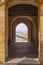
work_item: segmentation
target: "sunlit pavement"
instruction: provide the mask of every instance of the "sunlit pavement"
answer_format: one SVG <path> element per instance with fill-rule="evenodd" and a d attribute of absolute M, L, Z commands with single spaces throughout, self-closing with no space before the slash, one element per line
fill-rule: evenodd
<path fill-rule="evenodd" d="M 22 58 L 15 58 L 8 61 L 3 65 L 40 65 L 40 63 L 38 59 L 28 58 L 24 57 Z"/>

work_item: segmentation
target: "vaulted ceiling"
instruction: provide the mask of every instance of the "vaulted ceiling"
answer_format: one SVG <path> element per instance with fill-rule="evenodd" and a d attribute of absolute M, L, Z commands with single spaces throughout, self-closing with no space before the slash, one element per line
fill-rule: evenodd
<path fill-rule="evenodd" d="M 36 6 L 24 4 L 18 4 L 20 5 L 16 5 L 12 7 L 11 7 L 7 10 L 9 10 L 8 13 L 9 11 L 9 16 L 13 16 L 22 15 L 33 16 L 38 14 L 38 8 Z"/>

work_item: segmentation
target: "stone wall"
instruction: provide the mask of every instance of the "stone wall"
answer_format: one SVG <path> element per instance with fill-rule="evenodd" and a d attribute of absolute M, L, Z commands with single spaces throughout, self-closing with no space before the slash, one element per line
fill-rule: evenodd
<path fill-rule="evenodd" d="M 43 12 L 43 5 L 41 5 L 41 11 L 40 22 L 40 61 L 42 65 L 43 65 L 43 14 L 42 16 Z"/>
<path fill-rule="evenodd" d="M 5 62 L 5 5 L 1 7 L 0 8 L 0 62 Z"/>

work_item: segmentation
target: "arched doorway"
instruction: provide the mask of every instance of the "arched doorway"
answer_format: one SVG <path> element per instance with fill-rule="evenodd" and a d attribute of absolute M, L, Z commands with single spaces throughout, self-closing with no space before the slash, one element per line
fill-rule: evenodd
<path fill-rule="evenodd" d="M 21 23 L 17 25 L 16 28 L 16 33 L 15 31 L 16 35 L 15 38 L 15 42 L 28 42 L 28 30 L 27 26 L 23 23 Z"/>
<path fill-rule="evenodd" d="M 16 5 L 10 8 L 9 8 L 8 12 L 9 12 L 9 21 L 11 21 L 9 23 L 10 26 L 9 26 L 9 42 L 10 44 L 9 44 L 9 56 L 14 57 L 14 56 L 16 57 L 17 56 L 21 57 L 21 56 L 26 56 L 27 57 L 33 58 L 34 57 L 34 58 L 38 58 L 38 24 L 37 23 L 38 22 L 38 8 L 32 5 L 20 4 L 20 5 Z M 23 23 L 26 24 L 28 28 L 28 42 L 25 43 L 25 42 L 22 43 L 21 41 L 20 43 L 16 44 L 16 42 L 15 42 L 15 30 L 17 25 L 19 25 L 20 23 Z M 34 21 L 32 21 L 28 18 L 27 17 L 30 17 Z M 12 54 L 11 54 L 11 51 L 12 51 Z M 33 50 L 31 51 L 31 50 Z M 15 56 L 15 55 L 17 55 Z M 12 13 L 11 13 L 12 12 Z M 26 16 L 26 17 L 25 16 Z M 17 17 L 17 18 L 16 17 Z M 13 20 L 13 21 L 12 21 Z M 29 38 L 30 38 L 30 39 Z M 34 55 L 34 56 L 33 55 Z"/>

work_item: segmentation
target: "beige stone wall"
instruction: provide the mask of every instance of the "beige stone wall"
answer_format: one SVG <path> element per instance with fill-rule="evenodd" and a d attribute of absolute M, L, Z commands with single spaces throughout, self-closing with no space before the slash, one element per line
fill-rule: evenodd
<path fill-rule="evenodd" d="M 43 65 L 43 15 L 42 17 L 43 9 L 43 5 L 41 5 L 41 9 L 40 7 L 41 11 L 40 15 L 41 13 L 40 20 L 40 61 L 42 65 Z"/>
<path fill-rule="evenodd" d="M 40 58 L 42 65 L 43 63 L 43 16 L 41 16 L 40 19 L 41 19 L 40 26 Z"/>
<path fill-rule="evenodd" d="M 4 62 L 5 60 L 5 5 L 1 7 L 0 8 L 0 62 Z"/>

